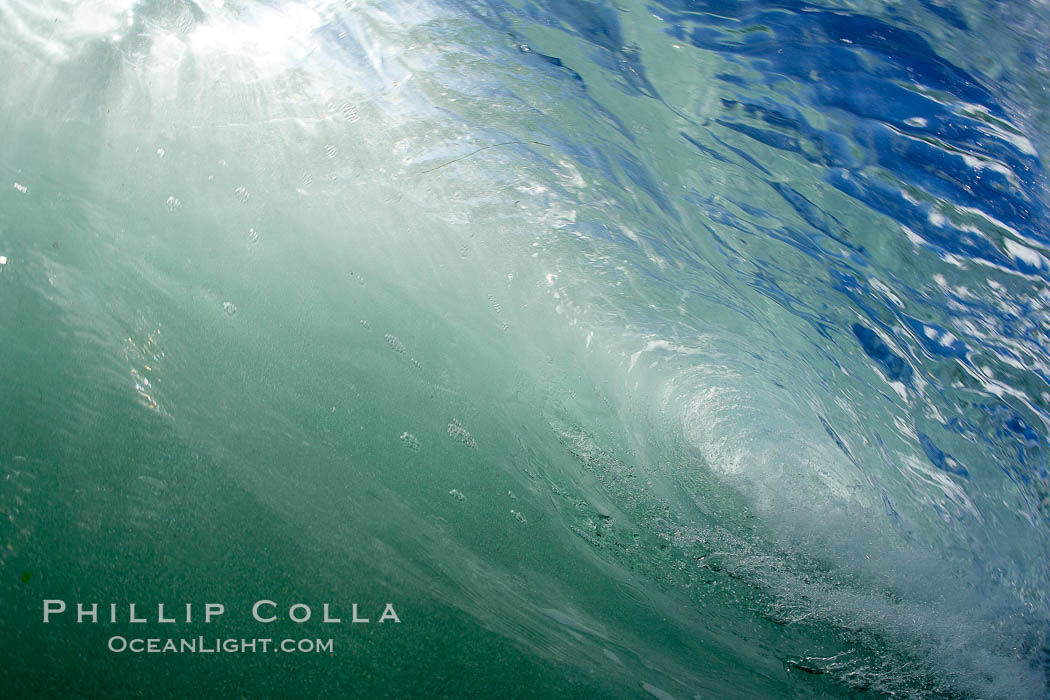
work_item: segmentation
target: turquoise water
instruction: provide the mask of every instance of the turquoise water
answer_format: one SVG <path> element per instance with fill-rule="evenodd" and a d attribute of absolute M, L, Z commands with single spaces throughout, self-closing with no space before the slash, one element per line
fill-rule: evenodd
<path fill-rule="evenodd" d="M 1046 696 L 1050 387 L 1046 145 L 1046 8 L 1036 4 L 441 2 L 24 2 L 0 4 L 0 127 L 0 416 L 0 651 L 6 697 L 1000 697 Z M 113 637 L 332 639 L 331 652 L 210 654 L 110 652 Z M 76 603 L 100 603 L 100 621 L 76 623 Z M 276 602 L 273 624 L 251 619 L 257 600 Z M 43 624 L 44 600 L 63 600 L 69 609 Z M 157 603 L 181 611 L 178 623 L 156 621 Z M 201 621 L 207 602 L 226 605 L 218 621 Z M 295 603 L 311 606 L 310 622 L 288 619 Z M 128 603 L 154 619 L 129 623 Z M 401 621 L 377 622 L 389 602 Z M 349 623 L 354 602 L 370 624 Z M 325 602 L 343 623 L 322 623 Z"/>

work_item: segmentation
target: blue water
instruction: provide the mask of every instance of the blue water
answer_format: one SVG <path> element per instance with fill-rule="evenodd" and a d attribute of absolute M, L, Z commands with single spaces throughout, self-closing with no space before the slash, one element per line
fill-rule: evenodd
<path fill-rule="evenodd" d="M 142 2 L 28 5 L 10 0 L 0 7 L 4 105 L 0 114 L 0 334 L 4 385 L 0 439 L 4 642 L 20 667 L 2 682 L 20 694 L 157 692 L 265 695 L 605 697 L 1046 697 L 1050 614 L 1048 427 L 1050 423 L 1050 249 L 1046 160 L 1050 122 L 1050 9 L 1037 2 L 425 2 Z M 255 600 L 276 590 L 321 602 L 366 596 L 399 601 L 405 626 L 363 635 L 337 630 L 353 650 L 331 661 L 127 660 L 75 626 L 41 628 L 39 599 Z"/>

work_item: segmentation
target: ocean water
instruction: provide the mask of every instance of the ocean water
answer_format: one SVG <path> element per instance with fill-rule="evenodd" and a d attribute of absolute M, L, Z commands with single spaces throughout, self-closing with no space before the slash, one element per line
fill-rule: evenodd
<path fill-rule="evenodd" d="M 1039 698 L 1048 696 L 1050 339 L 1049 10 L 1043 2 L 704 0 L 137 1 L 2 0 L 0 11 L 0 688 L 3 697 L 650 697 L 661 698 L 852 697 Z M 139 653 L 110 650 L 113 638 L 331 638 L 326 653 Z M 249 615 L 254 601 L 273 600 L 276 622 L 260 624 Z M 100 604 L 100 622 L 76 622 L 75 604 Z M 43 623 L 44 600 L 64 600 L 69 610 Z M 154 619 L 158 602 L 181 612 L 175 624 Z M 209 601 L 227 611 L 209 624 L 200 618 Z M 288 619 L 295 603 L 311 606 L 309 622 Z M 129 603 L 153 619 L 129 623 Z M 377 620 L 390 602 L 401 622 Z M 370 624 L 349 622 L 354 602 Z M 342 623 L 322 622 L 326 602 Z"/>

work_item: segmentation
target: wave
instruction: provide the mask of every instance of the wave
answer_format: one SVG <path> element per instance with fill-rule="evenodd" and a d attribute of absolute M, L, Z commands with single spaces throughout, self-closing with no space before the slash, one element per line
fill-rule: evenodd
<path fill-rule="evenodd" d="M 461 666 L 468 639 L 527 668 L 503 677 L 481 656 L 485 684 L 454 686 L 473 695 L 498 691 L 623 696 L 881 694 L 956 697 L 1043 697 L 1046 693 L 1048 542 L 1048 263 L 1044 7 L 1039 4 L 708 2 L 244 2 L 8 3 L 2 4 L 6 141 L 1 145 L 0 266 L 7 373 L 4 510 L 6 567 L 47 566 L 53 589 L 117 586 L 109 573 L 184 528 L 183 555 L 147 559 L 153 581 L 121 580 L 128 598 L 208 589 L 186 567 L 216 558 L 213 547 L 242 553 L 226 573 L 248 597 L 254 580 L 343 592 L 361 587 L 408 598 L 432 620 L 455 617 L 464 642 L 442 642 L 438 624 L 378 643 L 417 669 L 385 692 L 418 691 L 421 680 Z M 278 558 L 252 528 L 218 525 L 265 521 Z M 328 666 L 310 681 L 330 690 L 340 671 Z"/>

